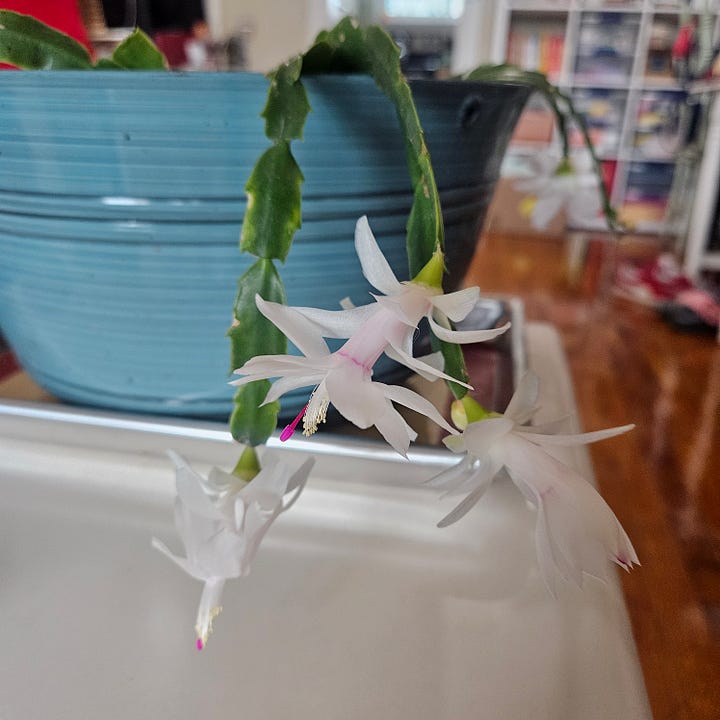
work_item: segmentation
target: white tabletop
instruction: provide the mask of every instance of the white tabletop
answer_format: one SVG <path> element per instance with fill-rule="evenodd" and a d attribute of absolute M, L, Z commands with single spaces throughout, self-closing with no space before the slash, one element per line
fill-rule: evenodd
<path fill-rule="evenodd" d="M 450 459 L 437 450 L 419 450 L 411 464 L 372 444 L 314 440 L 297 443 L 286 452 L 292 462 L 310 446 L 322 452 L 309 484 L 297 505 L 280 518 L 267 537 L 249 577 L 228 584 L 213 636 L 202 653 L 195 651 L 193 623 L 201 587 L 149 546 L 153 534 L 179 549 L 172 525 L 173 470 L 163 453 L 170 446 L 204 469 L 207 462 L 230 465 L 238 454 L 221 426 L 175 421 L 153 421 L 20 403 L 0 405 L 0 611 L 3 623 L 0 656 L 0 718 L 4 720 L 241 718 L 245 720 L 299 719 L 556 720 L 648 719 L 650 714 L 622 595 L 616 580 L 604 585 L 589 578 L 583 591 L 567 586 L 556 601 L 545 590 L 535 563 L 534 514 L 510 482 L 496 482 L 481 503 L 458 524 L 440 531 L 434 525 L 450 507 L 416 482 L 435 473 Z M 557 336 L 550 326 L 528 326 L 529 363 L 544 381 L 546 415 L 553 416 L 574 409 L 571 386 Z M 588 472 L 588 456 L 582 449 L 566 459 Z"/>

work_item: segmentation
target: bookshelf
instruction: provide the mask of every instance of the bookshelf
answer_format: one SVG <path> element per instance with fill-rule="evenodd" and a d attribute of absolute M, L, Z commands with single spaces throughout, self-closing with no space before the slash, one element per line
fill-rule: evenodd
<path fill-rule="evenodd" d="M 531 70 L 540 70 L 572 97 L 585 117 L 602 163 L 603 177 L 621 217 L 639 232 L 674 235 L 681 234 L 687 218 L 678 218 L 669 208 L 677 161 L 681 152 L 688 120 L 685 91 L 672 76 L 671 49 L 686 3 L 681 0 L 498 0 L 494 21 L 492 62 L 510 62 Z M 720 0 L 708 0 L 717 38 Z M 699 14 L 705 7 L 706 0 L 691 0 L 691 13 Z M 599 219 L 576 229 L 591 230 L 604 228 L 603 222 Z M 511 154 L 536 153 L 538 148 L 511 147 Z M 583 142 L 578 131 L 572 131 L 572 146 L 580 148 Z"/>

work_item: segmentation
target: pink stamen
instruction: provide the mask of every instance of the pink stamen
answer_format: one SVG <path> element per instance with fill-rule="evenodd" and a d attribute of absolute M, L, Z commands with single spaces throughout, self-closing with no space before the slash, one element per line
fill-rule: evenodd
<path fill-rule="evenodd" d="M 288 440 L 293 434 L 299 422 L 304 415 L 307 409 L 308 405 L 306 404 L 294 420 L 290 424 L 285 427 L 281 433 L 280 437 L 280 441 L 284 442 Z"/>
<path fill-rule="evenodd" d="M 204 647 L 203 642 L 201 638 L 198 638 L 196 642 L 196 647 L 198 651 L 201 651 L 203 648 Z"/>

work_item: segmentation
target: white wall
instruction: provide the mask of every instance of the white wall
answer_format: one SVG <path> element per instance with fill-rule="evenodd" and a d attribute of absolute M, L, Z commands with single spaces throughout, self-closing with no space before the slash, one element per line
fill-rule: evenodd
<path fill-rule="evenodd" d="M 241 27 L 250 29 L 247 47 L 248 71 L 266 72 L 290 57 L 306 49 L 320 30 L 329 26 L 325 0 L 205 0 L 205 11 L 213 38 L 224 39 L 235 34 Z"/>
<path fill-rule="evenodd" d="M 463 16 L 459 20 L 456 26 L 453 39 L 453 53 L 451 67 L 452 74 L 458 74 L 468 71 L 481 64 L 491 62 L 492 39 L 496 0 L 466 0 Z"/>
<path fill-rule="evenodd" d="M 327 0 L 205 0 L 206 15 L 213 37 L 217 39 L 224 39 L 243 28 L 250 28 L 247 50 L 249 70 L 261 72 L 266 72 L 290 57 L 306 49 L 320 30 L 330 28 L 337 20 L 337 12 L 329 12 Z M 455 29 L 452 73 L 460 73 L 490 60 L 495 4 L 495 0 L 466 0 L 465 10 Z M 336 8 L 353 4 L 343 0 L 330 4 Z"/>

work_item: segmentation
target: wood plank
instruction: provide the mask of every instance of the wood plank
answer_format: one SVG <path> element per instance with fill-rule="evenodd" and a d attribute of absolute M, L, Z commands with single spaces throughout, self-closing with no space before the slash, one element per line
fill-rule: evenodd
<path fill-rule="evenodd" d="M 717 720 L 720 716 L 720 450 L 720 349 L 712 335 L 688 335 L 672 329 L 653 310 L 613 296 L 612 278 L 618 260 L 648 250 L 629 243 L 596 238 L 583 248 L 572 237 L 561 240 L 505 235 L 484 235 L 468 272 L 468 284 L 479 284 L 485 291 L 515 294 L 524 298 L 528 320 L 552 321 L 561 332 L 573 378 L 582 424 L 589 430 L 635 421 L 637 430 L 610 443 L 590 447 L 600 489 L 631 536 L 643 566 L 623 577 L 623 585 L 655 720 Z"/>

